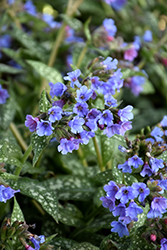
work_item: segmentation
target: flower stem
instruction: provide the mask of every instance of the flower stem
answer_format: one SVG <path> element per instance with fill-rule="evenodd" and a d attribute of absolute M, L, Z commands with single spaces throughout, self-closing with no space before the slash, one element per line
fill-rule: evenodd
<path fill-rule="evenodd" d="M 105 166 L 104 168 L 102 158 L 99 147 L 98 146 L 97 141 L 95 137 L 91 138 L 93 139 L 93 142 L 97 157 L 98 164 L 101 171 L 104 171 L 105 170 Z"/>
<path fill-rule="evenodd" d="M 78 153 L 78 154 L 81 159 L 83 166 L 88 167 L 88 165 L 86 159 L 85 160 L 84 156 L 81 146 L 79 146 Z"/>
<path fill-rule="evenodd" d="M 76 66 L 77 66 L 78 69 L 79 67 L 80 66 L 85 55 L 87 51 L 87 45 L 85 45 L 82 50 L 78 59 L 78 61 Z"/>

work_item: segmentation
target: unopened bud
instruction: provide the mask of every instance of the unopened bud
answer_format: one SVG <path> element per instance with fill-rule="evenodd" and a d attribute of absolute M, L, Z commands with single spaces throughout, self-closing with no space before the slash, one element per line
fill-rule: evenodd
<path fill-rule="evenodd" d="M 150 240 L 152 241 L 156 241 L 156 235 L 152 234 L 150 236 Z"/>

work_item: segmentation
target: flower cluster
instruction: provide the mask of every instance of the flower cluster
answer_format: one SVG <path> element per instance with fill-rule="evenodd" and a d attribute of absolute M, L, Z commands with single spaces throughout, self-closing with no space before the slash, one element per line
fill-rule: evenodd
<path fill-rule="evenodd" d="M 0 185 L 0 202 L 2 202 L 6 203 L 6 201 L 12 198 L 13 196 L 14 198 L 14 194 L 21 191 L 19 190 L 14 190 L 10 187 L 5 187 L 4 185 Z"/>
<path fill-rule="evenodd" d="M 1 83 L 0 85 L 0 104 L 4 104 L 5 103 L 7 98 L 9 98 L 9 95 L 7 90 L 2 88 Z"/>
<path fill-rule="evenodd" d="M 24 247 L 28 250 L 39 250 L 40 248 L 40 244 L 44 243 L 45 241 L 45 236 L 43 235 L 39 235 L 41 236 L 33 235 L 35 236 L 30 236 L 30 238 L 29 238 L 32 243 L 33 243 L 35 248 L 30 247 L 32 246 L 27 245 Z"/>
<path fill-rule="evenodd" d="M 40 136 L 55 136 L 60 142 L 58 150 L 65 154 L 79 148 L 79 144 L 87 144 L 90 138 L 95 136 L 95 132 L 99 129 L 104 131 L 102 132 L 108 136 L 106 137 L 111 137 L 115 134 L 124 135 L 126 131 L 132 129 L 131 121 L 129 120 L 133 119 L 133 115 L 132 111 L 133 107 L 129 105 L 122 109 L 115 108 L 118 106 L 117 101 L 113 96 L 118 90 L 119 92 L 123 85 L 122 73 L 117 67 L 118 60 L 113 59 L 109 57 L 104 60 L 96 59 L 92 66 L 94 71 L 87 77 L 80 82 L 79 78 L 82 72 L 78 69 L 69 73 L 63 78 L 70 83 L 66 85 L 64 83 L 58 82 L 56 84 L 50 83 L 50 95 L 52 99 L 50 106 L 47 113 L 43 113 L 36 117 L 35 118 L 30 115 L 26 116 L 25 126 L 29 128 L 31 132 L 35 132 Z M 95 108 L 98 100 L 102 101 L 104 107 Z"/>

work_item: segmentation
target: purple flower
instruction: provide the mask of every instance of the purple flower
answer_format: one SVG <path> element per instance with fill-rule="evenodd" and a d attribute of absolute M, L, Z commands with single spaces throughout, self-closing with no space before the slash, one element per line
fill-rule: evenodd
<path fill-rule="evenodd" d="M 167 239 L 166 238 L 162 238 L 160 242 L 161 243 L 161 247 L 160 250 L 167 250 Z"/>
<path fill-rule="evenodd" d="M 79 117 L 80 116 L 77 116 L 72 119 L 74 120 L 70 120 L 68 124 L 71 128 L 71 131 L 74 133 L 79 133 L 83 131 L 82 125 L 86 122 L 85 121 L 84 119 Z"/>
<path fill-rule="evenodd" d="M 142 85 L 145 83 L 145 77 L 141 76 L 134 76 L 132 77 L 131 78 L 129 84 L 128 88 L 129 87 L 130 87 L 132 92 L 135 96 L 138 96 L 143 89 L 141 86 Z"/>
<path fill-rule="evenodd" d="M 42 15 L 42 19 L 51 27 L 49 28 L 54 28 L 52 29 L 56 28 L 57 28 L 57 29 L 61 27 L 61 23 L 54 21 L 54 17 L 51 15 L 47 13 L 45 13 Z"/>
<path fill-rule="evenodd" d="M 124 162 L 126 163 L 120 164 L 118 165 L 118 169 L 122 169 L 122 172 L 127 173 L 132 173 L 132 170 L 129 164 L 128 165 L 128 161 Z"/>
<path fill-rule="evenodd" d="M 124 108 L 119 110 L 118 113 L 119 116 L 121 121 L 123 122 L 127 121 L 131 119 L 133 119 L 133 115 L 132 111 L 133 107 L 130 105 L 129 105 Z"/>
<path fill-rule="evenodd" d="M 40 248 L 40 244 L 41 244 L 45 242 L 45 236 L 43 235 L 39 236 L 31 237 L 29 238 L 32 243 L 34 244 L 35 248 L 35 250 L 39 250 Z"/>
<path fill-rule="evenodd" d="M 68 152 L 72 153 L 72 152 L 75 148 L 75 146 L 72 140 L 67 140 L 66 138 L 62 138 L 60 141 L 60 145 L 58 146 L 58 150 L 60 153 L 60 150 L 63 155 L 64 155 L 68 153 Z"/>
<path fill-rule="evenodd" d="M 123 136 L 124 135 L 126 131 L 132 129 L 132 125 L 130 124 L 133 122 L 129 121 L 126 121 L 128 122 L 119 122 L 120 129 L 119 130 L 119 134 Z"/>
<path fill-rule="evenodd" d="M 132 167 L 137 168 L 140 166 L 138 165 L 143 165 L 144 163 L 142 159 L 136 155 L 134 155 L 134 156 L 128 159 L 128 165 L 130 166 L 134 166 Z"/>
<path fill-rule="evenodd" d="M 21 191 L 19 190 L 14 190 L 10 187 L 5 187 L 4 185 L 0 185 L 0 202 L 2 202 L 6 203 L 6 201 L 12 198 L 13 196 L 14 198 L 14 194 Z"/>
<path fill-rule="evenodd" d="M 50 94 L 53 99 L 55 95 L 56 96 L 62 96 L 63 94 L 67 89 L 67 88 L 63 83 L 59 82 L 58 82 L 55 84 L 54 85 L 51 81 L 49 84 L 51 91 L 50 89 Z"/>
<path fill-rule="evenodd" d="M 118 233 L 119 237 L 124 237 L 122 236 L 127 235 L 128 237 L 129 233 L 127 226 L 122 222 L 120 221 L 113 221 L 111 224 L 111 225 L 113 228 L 112 227 L 111 232 L 115 232 Z"/>
<path fill-rule="evenodd" d="M 152 32 L 150 30 L 146 30 L 143 36 L 143 40 L 146 42 L 152 42 Z"/>
<path fill-rule="evenodd" d="M 124 59 L 129 61 L 133 61 L 135 57 L 137 57 L 138 54 L 134 46 L 124 51 Z"/>
<path fill-rule="evenodd" d="M 88 112 L 88 113 L 86 117 L 88 119 L 97 121 L 98 120 L 98 116 L 99 116 L 101 112 L 95 108 L 94 108 L 92 109 Z"/>
<path fill-rule="evenodd" d="M 98 116 L 99 118 L 98 123 L 101 125 L 105 125 L 106 123 L 107 126 L 111 126 L 113 123 L 113 118 L 114 120 L 113 115 L 111 112 L 112 111 L 106 110 L 104 110 L 103 113 L 102 113 Z"/>
<path fill-rule="evenodd" d="M 151 208 L 149 212 L 147 214 L 147 218 L 158 218 L 156 217 L 162 218 L 162 213 L 160 211 L 156 210 L 155 210 Z"/>
<path fill-rule="evenodd" d="M 95 133 L 91 131 L 88 131 L 84 130 L 80 133 L 81 141 L 82 139 L 82 144 L 88 145 L 87 144 L 89 143 L 89 139 L 95 136 Z"/>
<path fill-rule="evenodd" d="M 129 216 L 132 220 L 136 221 L 136 219 L 137 215 L 143 213 L 143 210 L 134 202 L 130 202 L 129 206 L 126 208 L 126 216 Z"/>
<path fill-rule="evenodd" d="M 113 95 L 115 94 L 115 90 L 120 91 L 120 88 L 124 87 L 123 86 L 123 82 L 121 69 L 117 69 L 119 70 L 115 71 L 113 75 L 108 79 L 106 89 L 106 93 L 104 93 L 108 95 L 109 94 Z"/>
<path fill-rule="evenodd" d="M 111 95 L 106 95 L 108 96 L 104 96 L 105 101 L 105 105 L 111 107 L 116 107 L 117 105 L 117 100 Z"/>
<path fill-rule="evenodd" d="M 110 212 L 113 211 L 114 207 L 115 209 L 115 198 L 114 200 L 107 196 L 105 197 L 101 197 L 100 199 L 102 202 L 103 207 L 108 208 L 109 208 L 109 210 Z"/>
<path fill-rule="evenodd" d="M 61 99 L 57 101 L 54 101 L 52 104 L 52 106 L 57 106 L 61 108 L 63 108 L 64 104 L 65 106 L 65 101 Z"/>
<path fill-rule="evenodd" d="M 136 190 L 129 186 L 127 187 L 121 187 L 117 193 L 116 193 L 115 197 L 116 199 L 120 199 L 120 202 L 124 204 L 125 204 L 131 199 L 133 199 L 137 197 L 137 193 Z"/>
<path fill-rule="evenodd" d="M 164 133 L 163 132 L 159 127 L 156 127 L 152 130 L 151 135 L 156 139 L 157 143 L 158 141 L 162 141 L 164 140 L 160 137 L 162 137 Z"/>
<path fill-rule="evenodd" d="M 120 125 L 118 124 L 114 124 L 111 126 L 106 128 L 103 133 L 107 135 L 108 138 L 109 136 L 109 138 L 113 136 L 115 134 L 120 134 Z"/>
<path fill-rule="evenodd" d="M 125 217 L 125 213 L 126 207 L 124 204 L 121 203 L 117 206 L 116 206 L 114 211 L 112 212 L 113 216 L 114 216 L 117 217 L 115 216 Z"/>
<path fill-rule="evenodd" d="M 107 18 L 105 19 L 104 19 L 103 23 L 103 27 L 104 27 L 108 34 L 108 36 L 113 37 L 114 37 L 117 30 L 117 26 L 116 28 L 115 23 L 113 19 L 109 19 Z"/>
<path fill-rule="evenodd" d="M 128 1 L 126 0 L 116 0 L 112 2 L 111 5 L 116 11 L 120 11 L 126 3 Z"/>
<path fill-rule="evenodd" d="M 77 98 L 74 98 L 78 101 L 76 102 L 80 102 L 80 103 L 88 101 L 91 97 L 93 93 L 93 91 L 92 90 L 87 88 L 86 86 L 82 86 L 78 91 L 77 89 Z"/>
<path fill-rule="evenodd" d="M 160 186 L 163 190 L 167 190 L 167 179 L 162 179 L 164 180 L 158 180 L 158 186 Z"/>
<path fill-rule="evenodd" d="M 6 101 L 6 100 L 9 96 L 8 91 L 7 90 L 2 88 L 1 83 L 0 85 L 0 104 L 4 104 Z"/>
<path fill-rule="evenodd" d="M 27 12 L 28 13 L 31 15 L 36 16 L 37 14 L 36 8 L 34 4 L 33 6 L 33 2 L 30 0 L 29 0 L 24 4 L 24 8 Z"/>
<path fill-rule="evenodd" d="M 120 145 L 119 144 L 118 149 L 119 151 L 123 153 L 127 153 L 127 149 L 124 147 Z"/>
<path fill-rule="evenodd" d="M 157 159 L 152 157 L 151 159 L 150 157 L 150 164 L 153 172 L 157 172 L 159 169 L 160 167 L 160 169 L 163 168 L 164 168 L 163 160 L 161 159 Z"/>
<path fill-rule="evenodd" d="M 75 85 L 80 88 L 81 86 L 81 85 L 78 80 L 77 78 L 81 75 L 81 71 L 79 69 L 75 69 L 77 70 L 67 73 L 68 76 L 65 76 L 64 79 L 65 80 L 71 81 L 71 85 L 69 85 L 73 88 L 74 88 L 74 84 Z"/>
<path fill-rule="evenodd" d="M 49 117 L 49 121 L 53 123 L 54 122 L 57 120 L 60 120 L 62 117 L 62 109 L 61 108 L 57 106 L 58 107 L 54 106 L 52 107 L 48 110 Z"/>
<path fill-rule="evenodd" d="M 135 36 L 134 38 L 134 42 L 133 43 L 135 47 L 136 50 L 139 50 L 141 46 L 141 38 L 139 36 Z"/>
<path fill-rule="evenodd" d="M 167 199 L 163 197 L 154 197 L 152 202 L 151 203 L 151 208 L 154 210 L 156 210 L 160 212 L 161 213 L 162 213 L 166 212 L 167 206 Z"/>
<path fill-rule="evenodd" d="M 8 34 L 3 34 L 5 35 L 1 35 L 0 40 L 0 49 L 2 47 L 9 48 L 11 45 L 11 40 L 12 40 L 10 35 Z"/>
<path fill-rule="evenodd" d="M 34 118 L 33 116 L 29 115 L 26 116 L 25 126 L 29 128 L 30 132 L 32 132 L 36 131 L 38 120 L 39 122 L 39 118 L 37 117 Z"/>
<path fill-rule="evenodd" d="M 167 127 L 167 116 L 164 116 L 161 122 L 160 123 L 162 127 Z"/>
<path fill-rule="evenodd" d="M 150 177 L 153 173 L 152 169 L 150 167 L 147 163 L 145 163 L 141 172 L 140 173 L 141 176 L 145 177 L 147 175 Z"/>
<path fill-rule="evenodd" d="M 106 191 L 108 197 L 110 197 L 110 199 L 115 199 L 115 196 L 119 189 L 119 188 L 115 183 L 114 181 L 111 181 L 107 183 L 109 184 L 104 186 L 104 190 Z"/>
<path fill-rule="evenodd" d="M 102 60 L 102 65 L 103 63 L 104 67 L 106 70 L 117 69 L 118 60 L 116 59 L 113 60 L 113 62 L 111 57 L 107 57 L 103 62 Z"/>
<path fill-rule="evenodd" d="M 137 195 L 139 195 L 138 200 L 140 201 L 138 202 L 143 202 L 145 199 L 150 193 L 149 187 L 148 189 L 145 183 L 133 183 L 132 187 L 136 190 Z"/>
<path fill-rule="evenodd" d="M 76 103 L 73 109 L 73 112 L 79 116 L 83 117 L 87 115 L 88 111 L 89 111 L 87 103 Z"/>
<path fill-rule="evenodd" d="M 48 121 L 45 121 L 41 119 L 42 120 L 37 123 L 36 133 L 40 136 L 45 136 L 43 135 L 48 136 L 49 136 L 54 132 L 51 130 L 55 129 L 50 125 L 52 124 Z"/>

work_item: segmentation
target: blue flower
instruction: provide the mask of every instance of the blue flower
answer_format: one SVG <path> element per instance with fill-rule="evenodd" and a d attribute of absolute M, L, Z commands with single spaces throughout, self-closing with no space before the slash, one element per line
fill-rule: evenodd
<path fill-rule="evenodd" d="M 37 14 L 36 8 L 34 4 L 33 6 L 33 2 L 30 0 L 29 0 L 24 4 L 24 8 L 27 12 L 28 13 L 31 15 L 36 16 Z"/>
<path fill-rule="evenodd" d="M 116 199 L 120 199 L 120 202 L 124 204 L 128 203 L 129 200 L 136 198 L 138 194 L 137 194 L 136 190 L 129 186 L 127 187 L 122 186 L 124 187 L 121 187 L 117 193 L 116 193 L 115 197 Z"/>
<path fill-rule="evenodd" d="M 124 147 L 120 145 L 119 144 L 118 149 L 119 151 L 123 153 L 127 153 L 127 149 Z"/>
<path fill-rule="evenodd" d="M 162 141 L 164 140 L 160 137 L 162 137 L 164 133 L 163 132 L 159 127 L 155 127 L 150 134 L 155 138 L 158 143 L 158 141 Z"/>
<path fill-rule="evenodd" d="M 149 161 L 153 172 L 157 172 L 159 169 L 160 167 L 160 169 L 163 168 L 164 168 L 163 160 L 161 159 L 157 159 L 152 157 L 151 159 L 150 157 L 150 161 Z"/>
<path fill-rule="evenodd" d="M 102 63 L 104 66 L 106 70 L 117 69 L 118 60 L 116 59 L 113 60 L 113 62 L 111 57 L 107 57 L 103 62 L 102 60 Z"/>
<path fill-rule="evenodd" d="M 19 190 L 14 190 L 10 187 L 5 187 L 4 185 L 0 185 L 0 202 L 2 202 L 6 203 L 6 201 L 12 198 L 13 196 L 14 198 L 14 194 L 21 191 Z"/>
<path fill-rule="evenodd" d="M 70 120 L 68 124 L 71 128 L 71 131 L 74 133 L 79 133 L 83 131 L 83 127 L 82 126 L 85 122 L 85 120 L 84 119 L 79 117 L 80 116 L 77 116 L 75 117 L 71 120 Z"/>
<path fill-rule="evenodd" d="M 151 42 L 152 40 L 152 32 L 150 30 L 146 30 L 143 36 L 143 40 L 146 42 Z"/>
<path fill-rule="evenodd" d="M 143 165 L 144 163 L 142 159 L 136 155 L 134 155 L 134 156 L 128 159 L 128 162 L 129 166 L 134 166 L 132 167 L 137 168 L 140 166 L 138 165 Z"/>
<path fill-rule="evenodd" d="M 83 130 L 80 134 L 80 136 L 82 141 L 82 145 L 83 144 L 87 145 L 89 142 L 90 138 L 91 138 L 95 136 L 95 133 L 91 131 L 89 131 Z"/>
<path fill-rule="evenodd" d="M 36 131 L 37 125 L 39 120 L 40 119 L 36 117 L 34 118 L 33 116 L 29 115 L 26 116 L 25 126 L 29 128 L 30 132 L 32 132 Z"/>
<path fill-rule="evenodd" d="M 53 99 L 55 95 L 56 96 L 60 96 L 60 98 L 63 94 L 67 89 L 67 88 L 63 83 L 59 82 L 58 82 L 55 84 L 54 85 L 51 81 L 49 84 L 51 91 L 50 89 L 50 94 Z"/>
<path fill-rule="evenodd" d="M 128 161 L 124 162 L 126 163 L 120 164 L 118 165 L 118 169 L 122 169 L 122 172 L 127 173 L 132 173 L 132 170 L 129 164 L 128 165 Z"/>
<path fill-rule="evenodd" d="M 72 152 L 75 148 L 75 146 L 72 140 L 67 140 L 66 138 L 62 138 L 60 141 L 60 145 L 58 146 L 58 150 L 60 153 L 60 150 L 63 155 L 64 155 L 68 153 L 68 152 L 72 153 Z"/>
<path fill-rule="evenodd" d="M 112 111 L 106 110 L 104 110 L 103 113 L 102 113 L 97 117 L 99 117 L 98 122 L 100 125 L 105 125 L 106 123 L 107 126 L 111 126 L 113 123 L 113 118 L 114 120 L 113 115 L 111 112 Z"/>
<path fill-rule="evenodd" d="M 116 28 L 115 23 L 113 19 L 109 19 L 107 18 L 105 19 L 104 19 L 103 23 L 103 27 L 104 27 L 108 34 L 108 36 L 113 37 L 114 37 L 117 30 L 117 26 Z"/>
<path fill-rule="evenodd" d="M 109 136 L 109 138 L 113 136 L 115 134 L 120 134 L 120 125 L 118 124 L 115 124 L 111 125 L 112 126 L 106 128 L 103 133 L 107 135 L 108 138 Z"/>
<path fill-rule="evenodd" d="M 9 95 L 7 90 L 2 88 L 1 83 L 0 85 L 0 104 L 4 104 L 5 103 L 7 98 L 9 98 Z"/>
<path fill-rule="evenodd" d="M 76 103 L 73 109 L 73 112 L 79 116 L 83 117 L 87 115 L 88 111 L 89 111 L 87 103 Z"/>
<path fill-rule="evenodd" d="M 129 216 L 132 220 L 137 221 L 136 218 L 137 220 L 137 215 L 143 213 L 143 209 L 142 209 L 134 202 L 130 202 L 129 206 L 126 208 L 126 216 Z"/>
<path fill-rule="evenodd" d="M 161 247 L 160 250 L 167 250 L 167 239 L 166 238 L 162 238 L 160 242 L 161 243 Z"/>
<path fill-rule="evenodd" d="M 119 122 L 119 126 L 120 126 L 119 130 L 119 134 L 123 136 L 127 130 L 133 129 L 132 128 L 131 122 L 132 123 L 131 121 L 127 121 L 125 122 Z"/>
<path fill-rule="evenodd" d="M 112 213 L 116 218 L 116 216 L 125 217 L 125 213 L 126 207 L 124 204 L 120 203 L 120 204 L 117 205 L 119 206 L 116 206 L 114 211 Z"/>
<path fill-rule="evenodd" d="M 124 222 L 118 221 L 113 221 L 111 224 L 111 225 L 113 228 L 112 227 L 111 232 L 115 232 L 118 233 L 119 237 L 122 237 L 126 235 L 128 236 L 129 234 L 128 228 L 127 228 L 126 224 L 122 223 Z"/>
<path fill-rule="evenodd" d="M 160 186 L 163 190 L 167 190 L 167 179 L 163 179 L 165 180 L 158 180 L 158 186 Z"/>
<path fill-rule="evenodd" d="M 42 19 L 51 27 L 49 28 L 54 28 L 52 29 L 56 28 L 57 28 L 57 29 L 61 27 L 61 23 L 54 21 L 54 17 L 51 15 L 47 13 L 45 13 L 42 15 Z"/>
<path fill-rule="evenodd" d="M 132 187 L 135 189 L 139 196 L 138 199 L 140 202 L 143 202 L 148 195 L 150 194 L 150 192 L 149 187 L 148 189 L 145 183 L 133 183 Z"/>
<path fill-rule="evenodd" d="M 111 181 L 107 183 L 109 184 L 104 186 L 104 190 L 106 191 L 108 197 L 110 197 L 110 199 L 115 199 L 115 196 L 119 189 L 119 188 L 115 183 L 114 181 Z"/>
<path fill-rule="evenodd" d="M 119 110 L 118 113 L 119 116 L 121 121 L 123 122 L 127 121 L 131 119 L 133 119 L 133 115 L 132 111 L 133 107 L 130 105 L 129 105 L 124 108 Z"/>
<path fill-rule="evenodd" d="M 161 122 L 160 123 L 162 127 L 167 127 L 167 116 L 164 116 Z"/>
<path fill-rule="evenodd" d="M 147 214 L 147 218 L 159 218 L 157 217 L 162 218 L 162 214 L 159 210 L 155 210 L 151 208 L 149 212 Z"/>
<path fill-rule="evenodd" d="M 35 250 L 39 250 L 40 248 L 40 244 L 44 243 L 45 241 L 45 236 L 43 235 L 39 236 L 32 237 L 32 236 L 29 238 L 32 243 L 34 244 L 35 248 Z M 29 247 L 28 249 L 30 249 Z"/>
<path fill-rule="evenodd" d="M 77 102 L 81 102 L 80 103 L 88 101 L 91 97 L 93 93 L 93 92 L 92 90 L 87 88 L 86 86 L 82 86 L 78 91 L 77 89 L 77 98 L 75 98 Z"/>
<path fill-rule="evenodd" d="M 112 2 L 111 5 L 116 11 L 120 11 L 126 3 L 128 1 L 126 0 L 116 0 Z"/>
<path fill-rule="evenodd" d="M 49 121 L 53 123 L 57 120 L 60 120 L 62 117 L 62 109 L 61 108 L 57 106 L 58 107 L 55 106 L 51 107 L 48 111 L 49 117 Z"/>
<path fill-rule="evenodd" d="M 115 209 L 115 198 L 114 200 L 107 196 L 105 197 L 101 197 L 100 199 L 102 202 L 103 207 L 108 208 L 109 208 L 109 210 L 110 212 L 113 211 L 114 207 Z"/>
<path fill-rule="evenodd" d="M 108 96 L 104 96 L 105 104 L 107 106 L 112 107 L 116 107 L 117 105 L 117 100 L 111 95 L 106 95 Z"/>
<path fill-rule="evenodd" d="M 45 136 L 43 135 L 48 136 L 49 136 L 54 132 L 51 130 L 55 129 L 50 125 L 52 124 L 48 121 L 45 121 L 41 119 L 42 120 L 37 123 L 36 133 L 40 136 Z"/>
<path fill-rule="evenodd" d="M 81 75 L 81 71 L 79 69 L 75 69 L 77 70 L 67 73 L 68 76 L 65 76 L 64 79 L 70 81 L 71 81 L 71 85 L 69 85 L 73 88 L 74 88 L 74 84 L 75 85 L 80 88 L 81 86 L 81 85 L 78 80 L 77 78 Z"/>
<path fill-rule="evenodd" d="M 153 171 L 147 163 L 145 163 L 141 172 L 140 173 L 141 176 L 145 177 L 147 175 L 150 177 L 153 173 Z"/>

